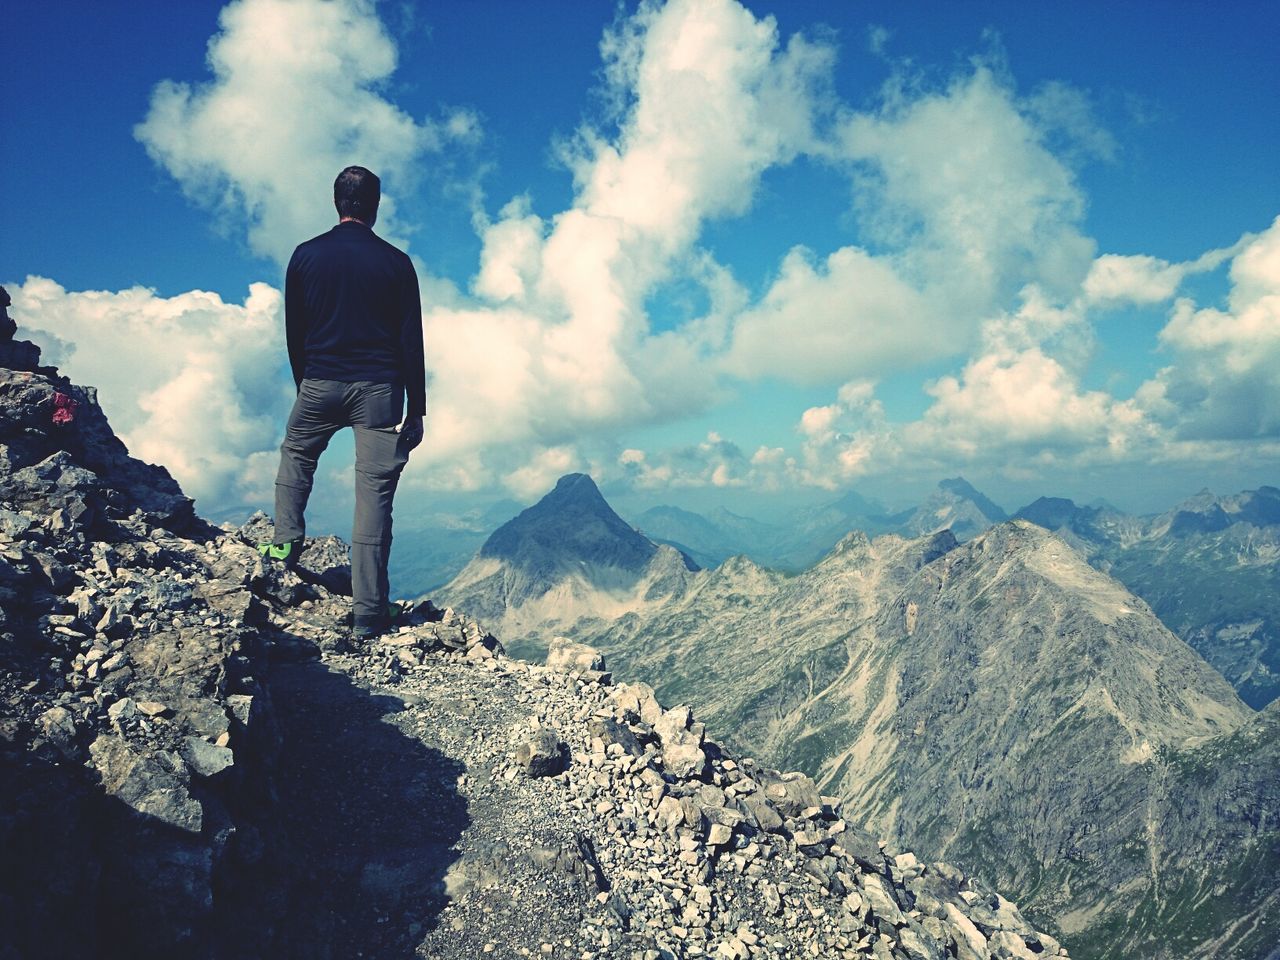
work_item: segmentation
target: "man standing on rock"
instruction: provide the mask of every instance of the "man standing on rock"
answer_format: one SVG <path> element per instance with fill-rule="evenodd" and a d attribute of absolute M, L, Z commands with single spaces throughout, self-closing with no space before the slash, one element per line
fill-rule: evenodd
<path fill-rule="evenodd" d="M 319 456 L 338 429 L 353 427 L 355 438 L 355 506 L 352 536 L 353 636 L 366 639 L 384 631 L 389 623 L 388 561 L 392 537 L 392 503 L 398 480 L 411 452 L 422 440 L 426 400 L 420 297 L 416 273 L 409 256 L 373 233 L 380 197 L 380 179 L 364 167 L 350 166 L 337 175 L 333 198 L 341 221 L 327 232 L 298 246 L 287 268 L 285 294 L 287 348 L 298 395 L 287 424 L 276 482 L 274 543 L 258 546 L 265 557 L 293 566 L 304 543 L 304 514 Z"/>

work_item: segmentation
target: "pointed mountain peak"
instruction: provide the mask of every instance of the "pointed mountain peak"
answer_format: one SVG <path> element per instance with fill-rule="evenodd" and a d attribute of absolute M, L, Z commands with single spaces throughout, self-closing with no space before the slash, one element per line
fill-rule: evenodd
<path fill-rule="evenodd" d="M 1008 519 L 1007 513 L 962 477 L 943 479 L 938 485 L 939 490 L 960 499 L 969 501 L 975 505 L 983 515 L 993 522 L 998 522 Z"/>
<path fill-rule="evenodd" d="M 636 531 L 613 511 L 592 479 L 585 474 L 577 473 L 563 476 L 548 494 L 495 531 L 480 549 L 480 556 L 504 560 L 518 566 L 545 572 L 574 564 L 621 568 L 635 572 L 642 570 L 658 549 L 654 543 Z"/>
<path fill-rule="evenodd" d="M 549 503 L 577 502 L 578 503 L 608 506 L 597 486 L 589 475 L 582 473 L 570 473 L 559 478 L 554 488 L 544 497 L 542 502 Z"/>

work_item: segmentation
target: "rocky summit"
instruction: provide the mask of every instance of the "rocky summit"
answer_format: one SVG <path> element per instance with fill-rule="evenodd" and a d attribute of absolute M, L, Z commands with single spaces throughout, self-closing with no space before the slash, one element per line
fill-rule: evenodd
<path fill-rule="evenodd" d="M 6 352 L 0 379 L 0 773 L 0 957 L 433 958 L 854 958 L 913 960 L 1066 956 L 1054 938 L 1033 928 L 1014 905 L 970 875 L 869 836 L 804 774 L 780 772 L 718 745 L 686 706 L 664 707 L 644 684 L 617 683 L 591 647 L 555 641 L 545 666 L 514 660 L 477 622 L 424 600 L 404 607 L 398 630 L 356 647 L 349 641 L 349 551 L 335 538 L 308 540 L 296 571 L 264 563 L 253 545 L 271 530 L 262 514 L 238 528 L 204 524 L 165 470 L 130 459 L 92 395 L 39 363 L 29 345 Z"/>

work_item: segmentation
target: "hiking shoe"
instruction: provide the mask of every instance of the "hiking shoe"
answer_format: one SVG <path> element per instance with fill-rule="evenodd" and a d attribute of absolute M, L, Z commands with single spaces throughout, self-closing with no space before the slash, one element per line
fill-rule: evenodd
<path fill-rule="evenodd" d="M 282 563 L 286 568 L 291 569 L 297 566 L 299 557 L 304 545 L 304 538 L 297 538 L 282 544 L 277 544 L 270 542 L 259 543 L 257 548 L 260 555 L 267 560 Z"/>
<path fill-rule="evenodd" d="M 370 618 L 362 617 L 353 617 L 353 621 L 351 634 L 354 641 L 367 641 L 395 630 L 401 625 L 407 622 L 407 610 L 397 602 L 390 602 L 384 614 Z"/>

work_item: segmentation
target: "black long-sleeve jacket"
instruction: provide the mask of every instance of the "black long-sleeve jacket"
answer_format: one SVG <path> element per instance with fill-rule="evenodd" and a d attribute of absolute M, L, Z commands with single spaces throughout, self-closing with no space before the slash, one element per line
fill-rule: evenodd
<path fill-rule="evenodd" d="M 293 377 L 299 386 L 303 377 L 351 382 L 368 380 L 403 384 L 406 391 L 408 416 L 424 416 L 426 407 L 421 308 L 417 275 L 410 258 L 359 221 L 346 221 L 297 247 L 287 268 L 285 287 L 286 337 Z"/>

